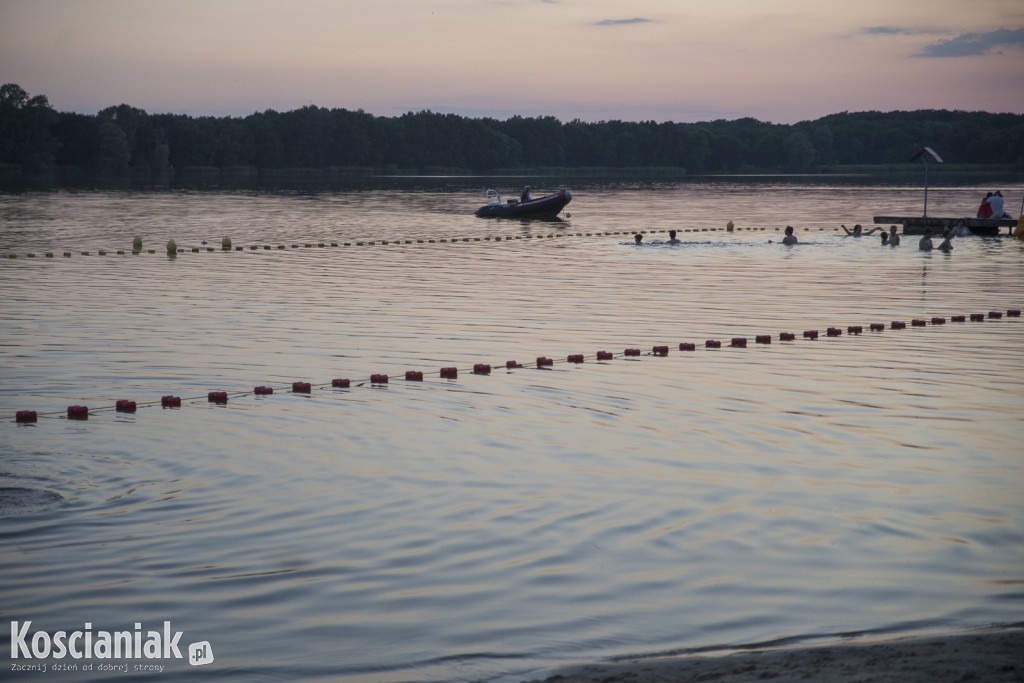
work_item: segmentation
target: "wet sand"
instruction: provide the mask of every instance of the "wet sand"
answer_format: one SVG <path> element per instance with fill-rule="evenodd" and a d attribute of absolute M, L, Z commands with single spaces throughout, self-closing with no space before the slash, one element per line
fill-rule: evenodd
<path fill-rule="evenodd" d="M 726 682 L 730 683 L 804 681 L 832 683 L 858 683 L 896 681 L 900 683 L 939 683 L 969 681 L 981 683 L 1015 681 L 1024 681 L 1024 627 L 1006 630 L 973 632 L 965 634 L 900 639 L 882 642 L 840 644 L 745 652 L 720 656 L 694 656 L 631 660 L 576 666 L 563 669 L 546 679 L 544 683 L 611 683 Z"/>

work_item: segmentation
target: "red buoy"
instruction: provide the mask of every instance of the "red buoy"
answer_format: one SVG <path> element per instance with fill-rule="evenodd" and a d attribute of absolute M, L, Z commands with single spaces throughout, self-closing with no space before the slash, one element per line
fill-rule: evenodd
<path fill-rule="evenodd" d="M 161 403 L 162 407 L 181 407 L 181 398 L 177 396 L 168 395 L 161 398 Z"/>
<path fill-rule="evenodd" d="M 304 382 L 299 381 L 293 382 L 292 389 L 293 393 L 311 393 L 311 384 L 308 382 Z"/>
<path fill-rule="evenodd" d="M 1021 310 L 1019 309 L 1009 309 L 1006 313 L 1008 317 L 1020 317 L 1021 315 Z"/>
<path fill-rule="evenodd" d="M 641 356 L 641 351 L 637 348 L 628 348 L 624 350 L 624 356 Z"/>
<path fill-rule="evenodd" d="M 272 387 L 264 386 L 258 386 L 254 388 L 254 394 L 259 395 L 269 395 L 274 393 Z"/>
<path fill-rule="evenodd" d="M 890 326 L 891 329 L 906 329 L 906 323 L 902 321 L 891 321 Z"/>
<path fill-rule="evenodd" d="M 538 368 L 549 366 L 553 366 L 553 359 L 549 358 L 541 356 L 542 357 L 537 357 L 536 362 Z"/>
<path fill-rule="evenodd" d="M 980 322 L 985 320 L 985 315 L 981 313 L 973 313 L 969 315 L 972 322 Z"/>
<path fill-rule="evenodd" d="M 567 358 L 567 362 L 572 363 L 583 363 L 585 359 L 583 354 L 570 354 Z"/>
<path fill-rule="evenodd" d="M 870 323 L 870 331 L 884 331 L 885 327 L 884 323 Z"/>
<path fill-rule="evenodd" d="M 387 374 L 372 374 L 370 378 L 371 384 L 388 384 L 389 378 Z"/>
<path fill-rule="evenodd" d="M 922 327 L 927 325 L 927 321 L 923 319 L 913 319 L 912 322 L 912 326 L 917 327 Z"/>
<path fill-rule="evenodd" d="M 954 315 L 950 317 L 951 322 L 965 322 L 966 320 L 966 316 L 964 315 Z"/>
<path fill-rule="evenodd" d="M 88 410 L 87 406 L 79 406 L 68 406 L 67 411 L 67 419 L 88 420 Z"/>
<path fill-rule="evenodd" d="M 668 356 L 669 346 L 653 346 L 652 351 L 653 355 L 660 356 Z"/>
<path fill-rule="evenodd" d="M 16 416 L 16 422 L 22 423 L 37 422 L 38 418 L 36 411 L 26 410 L 21 411 L 17 411 Z"/>
<path fill-rule="evenodd" d="M 787 332 L 782 332 L 779 336 L 780 341 L 795 341 L 795 333 Z"/>
<path fill-rule="evenodd" d="M 473 374 L 485 375 L 489 375 L 491 371 L 491 366 L 487 364 L 475 364 L 473 368 Z"/>
<path fill-rule="evenodd" d="M 931 324 L 934 325 L 941 325 L 946 323 L 946 319 L 943 317 L 932 317 L 931 320 Z"/>
<path fill-rule="evenodd" d="M 694 351 L 697 346 L 693 343 L 684 343 L 679 343 L 679 351 Z"/>
<path fill-rule="evenodd" d="M 735 337 L 731 339 L 730 347 L 745 348 L 747 347 L 747 339 L 744 337 Z"/>
<path fill-rule="evenodd" d="M 803 333 L 803 337 L 809 339 L 818 339 L 818 330 L 805 330 Z"/>
<path fill-rule="evenodd" d="M 221 391 L 214 391 L 208 393 L 208 401 L 212 403 L 219 404 L 226 404 L 228 400 L 227 392 Z"/>
<path fill-rule="evenodd" d="M 458 371 L 456 367 L 446 367 L 440 369 L 440 377 L 447 379 L 457 379 Z"/>
<path fill-rule="evenodd" d="M 1001 319 L 1003 314 L 1001 313 L 1003 312 L 995 311 L 990 311 L 988 314 L 988 318 L 993 319 Z"/>
<path fill-rule="evenodd" d="M 706 340 L 705 344 L 706 348 L 721 348 L 721 342 L 717 340 Z"/>
<path fill-rule="evenodd" d="M 423 372 L 419 371 L 410 370 L 405 372 L 405 381 L 423 381 Z"/>
<path fill-rule="evenodd" d="M 612 352 L 604 351 L 597 351 L 597 360 L 601 361 L 602 360 L 612 360 L 613 356 Z"/>
<path fill-rule="evenodd" d="M 847 329 L 848 334 L 854 335 L 855 334 L 861 334 L 863 331 L 863 327 L 858 325 L 854 326 L 849 326 Z"/>
<path fill-rule="evenodd" d="M 137 405 L 135 401 L 127 400 L 117 400 L 115 406 L 116 412 L 135 413 L 137 408 Z"/>
<path fill-rule="evenodd" d="M 842 329 L 834 327 L 829 327 L 826 331 L 827 337 L 834 337 L 842 335 Z"/>

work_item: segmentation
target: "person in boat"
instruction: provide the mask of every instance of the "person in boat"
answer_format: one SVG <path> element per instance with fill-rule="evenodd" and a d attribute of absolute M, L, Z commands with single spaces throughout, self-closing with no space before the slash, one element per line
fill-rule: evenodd
<path fill-rule="evenodd" d="M 665 243 L 671 245 L 675 245 L 682 244 L 682 241 L 676 238 L 677 230 L 670 230 L 669 235 L 670 239 Z"/>
<path fill-rule="evenodd" d="M 938 249 L 947 253 L 951 252 L 953 250 L 953 246 L 951 242 L 953 235 L 952 229 L 947 228 L 943 234 L 943 240 L 938 247 Z"/>
<path fill-rule="evenodd" d="M 527 184 L 523 189 L 520 196 L 520 202 L 525 202 L 533 200 L 532 194 L 531 187 Z"/>
<path fill-rule="evenodd" d="M 924 233 L 923 237 L 919 241 L 919 250 L 926 251 L 931 251 L 933 248 L 932 240 L 931 238 L 933 233 L 929 230 Z"/>
<path fill-rule="evenodd" d="M 841 224 L 841 226 L 848 236 L 859 237 L 863 235 L 870 235 L 881 228 L 878 227 L 873 228 L 865 233 L 862 227 L 859 223 L 855 225 L 852 231 L 845 226 Z"/>
<path fill-rule="evenodd" d="M 798 238 L 793 234 L 795 229 L 791 226 L 787 226 L 785 229 L 785 236 L 782 241 L 783 245 L 794 245 L 798 243 Z"/>
<path fill-rule="evenodd" d="M 977 212 L 977 218 L 982 218 L 984 219 L 992 217 L 993 213 L 993 208 L 991 203 L 991 199 L 993 196 L 993 192 L 989 192 L 982 201 Z"/>

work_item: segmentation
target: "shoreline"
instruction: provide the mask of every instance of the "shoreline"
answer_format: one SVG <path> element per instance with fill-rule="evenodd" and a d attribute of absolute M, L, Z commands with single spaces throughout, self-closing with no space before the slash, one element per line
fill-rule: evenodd
<path fill-rule="evenodd" d="M 543 683 L 661 683 L 695 681 L 705 682 L 752 683 L 766 681 L 822 681 L 828 683 L 895 681 L 902 683 L 939 683 L 959 681 L 1008 682 L 1024 681 L 1024 624 L 1007 628 L 879 640 L 744 651 L 718 656 L 686 655 L 567 666 L 556 670 L 543 679 Z"/>

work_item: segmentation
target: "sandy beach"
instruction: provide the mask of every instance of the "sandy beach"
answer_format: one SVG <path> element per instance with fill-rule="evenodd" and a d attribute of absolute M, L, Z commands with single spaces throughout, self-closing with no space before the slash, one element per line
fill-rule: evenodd
<path fill-rule="evenodd" d="M 609 663 L 583 665 L 566 668 L 545 679 L 545 683 L 659 683 L 692 681 L 742 683 L 758 681 L 823 681 L 829 683 L 860 683 L 894 681 L 902 683 L 938 683 L 968 681 L 989 682 L 1024 681 L 1024 628 L 902 639 L 880 642 L 842 644 L 745 652 L 721 656 L 692 656 L 620 661 Z"/>

